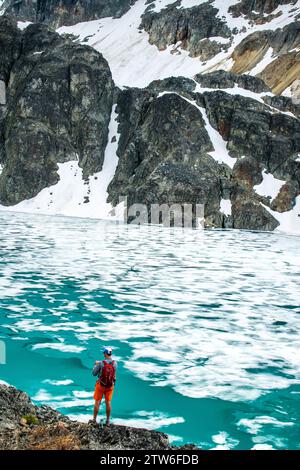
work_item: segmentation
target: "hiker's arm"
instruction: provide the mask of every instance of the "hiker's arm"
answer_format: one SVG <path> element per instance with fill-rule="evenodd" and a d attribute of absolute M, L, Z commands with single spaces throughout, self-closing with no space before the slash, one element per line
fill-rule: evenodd
<path fill-rule="evenodd" d="M 100 372 L 102 367 L 102 362 L 99 362 L 97 360 L 92 371 L 92 374 L 93 376 L 97 376 Z"/>

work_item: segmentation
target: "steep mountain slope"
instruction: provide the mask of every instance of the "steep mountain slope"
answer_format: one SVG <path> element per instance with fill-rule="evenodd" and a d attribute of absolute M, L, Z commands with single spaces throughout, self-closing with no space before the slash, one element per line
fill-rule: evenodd
<path fill-rule="evenodd" d="M 58 182 L 57 163 L 78 159 L 85 176 L 101 170 L 108 136 L 108 126 L 110 118 L 114 87 L 108 65 L 101 55 L 92 49 L 63 39 L 57 34 L 38 24 L 29 26 L 22 35 L 12 21 L 3 16 L 1 23 L 2 41 L 19 45 L 19 51 L 12 50 L 12 54 L 17 56 L 17 60 L 9 60 L 11 67 L 9 71 L 4 70 L 1 79 L 9 82 L 5 115 L 5 128 L 1 138 L 5 141 L 4 161 L 5 165 L 1 177 L 0 186 L 1 200 L 6 204 L 15 204 L 29 197 L 33 197 L 45 187 Z M 3 64 L 9 57 L 6 47 L 1 49 L 1 56 L 4 55 Z"/>
<path fill-rule="evenodd" d="M 61 25 L 72 24 L 83 21 L 111 16 L 118 17 L 125 13 L 136 0 L 48 0 L 4 0 L 3 7 L 7 13 L 16 17 L 20 20 L 25 20 L 33 22 L 45 22 L 53 27 L 57 27 Z"/>
<path fill-rule="evenodd" d="M 116 2 L 53 1 L 44 9 L 43 2 L 6 0 L 2 7 L 21 20 L 42 21 L 53 26 L 73 24 L 84 19 L 92 20 L 58 28 L 59 35 L 42 26 L 19 23 L 20 30 L 6 15 L 0 19 L 1 77 L 6 86 L 7 103 L 0 107 L 0 159 L 3 169 L 0 179 L 0 200 L 3 207 L 15 205 L 13 209 L 98 217 L 108 217 L 121 196 L 128 196 L 128 203 L 161 204 L 205 203 L 206 226 L 268 230 L 281 229 L 300 234 L 300 108 L 297 103 L 299 28 L 300 1 L 240 1 L 162 0 L 154 2 L 144 0 Z M 116 16 L 99 19 L 107 14 Z"/>
<path fill-rule="evenodd" d="M 146 0 L 91 0 L 53 0 L 49 1 L 23 0 L 4 0 L 2 9 L 20 20 L 35 21 L 42 21 L 54 27 L 73 24 L 90 20 L 66 31 L 77 33 L 80 38 L 100 51 L 110 63 L 115 80 L 118 85 L 145 86 L 155 79 L 176 75 L 192 76 L 196 73 L 210 71 L 220 68 L 238 73 L 261 74 L 275 93 L 284 91 L 292 85 L 299 74 L 298 61 L 300 2 L 295 0 L 274 0 L 266 1 L 244 0 L 158 0 L 154 1 Z M 145 74 L 143 68 L 149 69 L 149 60 L 158 62 L 152 71 L 147 70 Z M 115 70 L 120 70 L 125 71 L 125 77 L 119 77 Z M 131 81 L 126 78 L 126 69 L 131 70 Z M 141 81 L 139 75 L 147 75 L 148 81 Z M 109 17 L 114 17 L 92 22 L 96 18 Z M 292 71 L 287 74 L 286 69 L 292 66 Z M 158 50 L 167 52 L 157 55 Z M 148 47 L 155 44 L 156 48 Z"/>

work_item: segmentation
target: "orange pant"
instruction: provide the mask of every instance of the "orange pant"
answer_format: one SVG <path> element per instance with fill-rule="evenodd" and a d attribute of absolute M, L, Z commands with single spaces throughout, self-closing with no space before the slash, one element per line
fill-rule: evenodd
<path fill-rule="evenodd" d="M 95 386 L 94 397 L 95 401 L 101 401 L 104 395 L 105 400 L 106 402 L 110 402 L 112 399 L 114 388 L 115 387 L 107 388 L 102 385 L 97 381 Z"/>

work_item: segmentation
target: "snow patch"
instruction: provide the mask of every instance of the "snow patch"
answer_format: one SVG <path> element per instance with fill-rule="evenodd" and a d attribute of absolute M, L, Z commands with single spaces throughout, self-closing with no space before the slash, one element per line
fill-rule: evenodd
<path fill-rule="evenodd" d="M 219 36 L 217 36 L 213 37 L 206 38 L 203 40 L 209 39 L 209 41 L 219 42 L 217 43 L 221 44 L 228 44 L 228 43 L 230 40 L 230 38 L 227 38 Z"/>
<path fill-rule="evenodd" d="M 27 28 L 27 26 L 28 26 L 33 23 L 28 21 L 23 22 L 25 21 L 19 21 L 17 24 L 18 28 L 21 30 L 23 30 Z"/>
<path fill-rule="evenodd" d="M 156 12 L 160 12 L 167 7 L 167 6 L 172 5 L 178 1 L 176 0 L 155 0 L 155 5 L 153 9 L 150 11 Z M 181 4 L 176 7 L 179 9 L 185 8 L 185 9 L 194 7 L 204 3 L 207 3 L 208 0 L 181 0 Z"/>
<path fill-rule="evenodd" d="M 228 217 L 232 215 L 232 205 L 230 200 L 228 199 L 229 200 L 222 199 L 220 203 L 220 212 L 221 212 Z"/>
<path fill-rule="evenodd" d="M 233 448 L 240 443 L 239 442 L 239 441 L 230 437 L 227 432 L 222 431 L 219 434 L 212 436 L 212 441 L 218 445 L 210 450 L 229 450 Z"/>
<path fill-rule="evenodd" d="M 252 448 L 251 450 L 274 450 L 273 446 L 268 444 L 255 444 Z"/>
<path fill-rule="evenodd" d="M 281 189 L 286 182 L 282 180 L 276 179 L 271 173 L 267 173 L 266 169 L 262 173 L 263 179 L 262 183 L 253 187 L 257 194 L 258 194 L 265 197 L 270 197 L 272 202 L 276 197 L 277 197 Z"/>
<path fill-rule="evenodd" d="M 227 143 L 223 139 L 221 135 L 212 127 L 210 123 L 205 109 L 197 106 L 200 111 L 205 122 L 205 126 L 208 133 L 211 141 L 214 147 L 214 151 L 208 153 L 219 163 L 224 163 L 228 165 L 232 169 L 237 159 L 230 156 L 227 147 Z"/>
<path fill-rule="evenodd" d="M 296 203 L 294 207 L 289 211 L 281 213 L 271 210 L 269 207 L 262 204 L 265 208 L 281 225 L 275 230 L 282 232 L 288 233 L 296 235 L 300 235 L 300 195 L 296 199 Z"/>
<path fill-rule="evenodd" d="M 0 16 L 4 14 L 4 8 L 2 8 L 5 0 L 0 0 Z"/>
<path fill-rule="evenodd" d="M 178 8 L 189 8 L 200 5 L 200 4 L 207 3 L 208 0 L 181 0 L 181 6 Z"/>

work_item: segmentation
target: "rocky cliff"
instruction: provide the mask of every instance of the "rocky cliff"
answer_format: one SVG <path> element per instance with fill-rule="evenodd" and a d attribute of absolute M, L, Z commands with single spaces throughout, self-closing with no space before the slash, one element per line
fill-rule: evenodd
<path fill-rule="evenodd" d="M 191 57 L 198 57 L 204 64 L 217 57 L 221 58 L 212 66 L 219 68 L 225 68 L 237 73 L 252 72 L 261 76 L 275 93 L 280 93 L 295 83 L 300 74 L 298 50 L 300 36 L 299 31 L 300 5 L 297 0 L 271 0 L 267 1 L 245 0 L 208 0 L 204 2 L 195 0 L 71 0 L 17 0 L 3 0 L 2 11 L 22 21 L 44 22 L 56 28 L 63 25 L 73 25 L 82 21 L 88 21 L 111 16 L 116 18 L 126 14 L 135 3 L 140 10 L 139 29 L 148 33 L 148 41 L 162 51 L 170 47 L 177 53 L 185 49 Z"/>
<path fill-rule="evenodd" d="M 21 30 L 10 15 L 0 16 L 0 80 L 5 87 L 6 102 L 0 106 L 0 202 L 3 207 L 17 206 L 24 210 L 23 201 L 31 200 L 47 189 L 47 204 L 40 199 L 34 206 L 47 212 L 49 207 L 55 207 L 55 186 L 80 174 L 80 188 L 74 188 L 83 196 L 80 205 L 97 204 L 95 184 L 103 185 L 102 192 L 112 207 L 117 205 L 120 197 L 128 196 L 128 203 L 158 204 L 205 204 L 206 227 L 266 230 L 290 227 L 300 231 L 300 107 L 297 100 L 286 91 L 297 79 L 300 5 L 296 2 L 281 1 L 199 2 L 193 0 L 151 2 L 140 0 L 134 2 L 83 2 L 48 2 L 46 11 L 43 2 L 4 2 L 4 8 L 19 19 L 37 20 L 56 25 L 77 22 L 71 13 L 67 22 L 61 9 L 81 7 L 84 14 L 78 20 L 100 18 L 106 15 L 121 16 L 117 19 L 101 20 L 59 30 L 59 34 L 45 24 L 34 23 Z M 122 73 L 128 76 L 131 65 L 134 75 L 152 75 L 152 67 L 156 74 L 167 77 L 148 82 L 145 86 L 122 86 Z M 28 6 L 45 12 L 43 17 L 29 17 Z M 73 164 L 72 175 L 63 181 L 65 164 Z M 178 69 L 184 71 L 184 64 L 199 72 L 179 76 Z M 103 182 L 102 168 L 112 176 Z M 137 66 L 143 56 L 147 68 Z M 147 52 L 157 59 L 152 64 Z M 137 50 L 135 62 L 131 56 Z M 271 60 L 265 60 L 271 50 Z"/>
<path fill-rule="evenodd" d="M 167 435 L 158 432 L 141 429 L 113 425 L 101 427 L 97 425 L 76 422 L 46 406 L 38 407 L 33 404 L 27 394 L 7 385 L 0 385 L 0 450 L 167 450 L 171 449 Z M 197 449 L 192 445 L 187 445 L 181 449 Z"/>
<path fill-rule="evenodd" d="M 49 30 L 44 25 L 36 24 L 30 25 L 23 34 L 9 17 L 0 17 L 0 51 L 1 59 L 0 79 L 7 85 L 5 111 L 2 120 L 0 144 L 0 161 L 4 166 L 0 181 L 1 202 L 10 205 L 34 196 L 47 186 L 53 185 L 58 182 L 57 164 L 78 159 L 85 175 L 101 171 L 108 137 L 108 126 L 112 105 L 114 86 L 108 64 L 99 53 L 89 47 L 74 43 Z"/>
<path fill-rule="evenodd" d="M 3 7 L 7 14 L 12 15 L 20 20 L 35 22 L 44 22 L 54 27 L 58 27 L 62 25 L 69 25 L 84 21 L 111 16 L 118 17 L 125 13 L 136 0 L 47 0 L 5 0 Z"/>
<path fill-rule="evenodd" d="M 141 202 L 148 204 L 161 203 L 174 204 L 183 202 L 205 204 L 206 226 L 274 230 L 278 225 L 277 220 L 267 211 L 267 207 L 279 212 L 285 212 L 293 208 L 294 200 L 299 193 L 300 175 L 299 162 L 296 161 L 299 150 L 300 124 L 296 117 L 285 113 L 257 98 L 251 98 L 235 92 L 240 85 L 240 90 L 255 89 L 268 99 L 268 89 L 262 81 L 247 76 L 243 77 L 224 72 L 218 72 L 197 77 L 193 80 L 179 78 L 152 83 L 146 90 L 133 89 L 122 92 L 119 96 L 118 103 L 121 136 L 118 149 L 119 163 L 115 176 L 109 188 L 110 198 L 115 205 L 119 194 L 128 194 L 130 204 Z M 277 197 L 271 200 L 256 193 L 253 187 L 262 183 L 264 170 L 280 180 L 285 181 Z M 220 209 L 221 200 L 231 200 L 232 212 L 226 215 Z M 220 146 L 216 155 L 214 139 L 219 139 Z"/>

